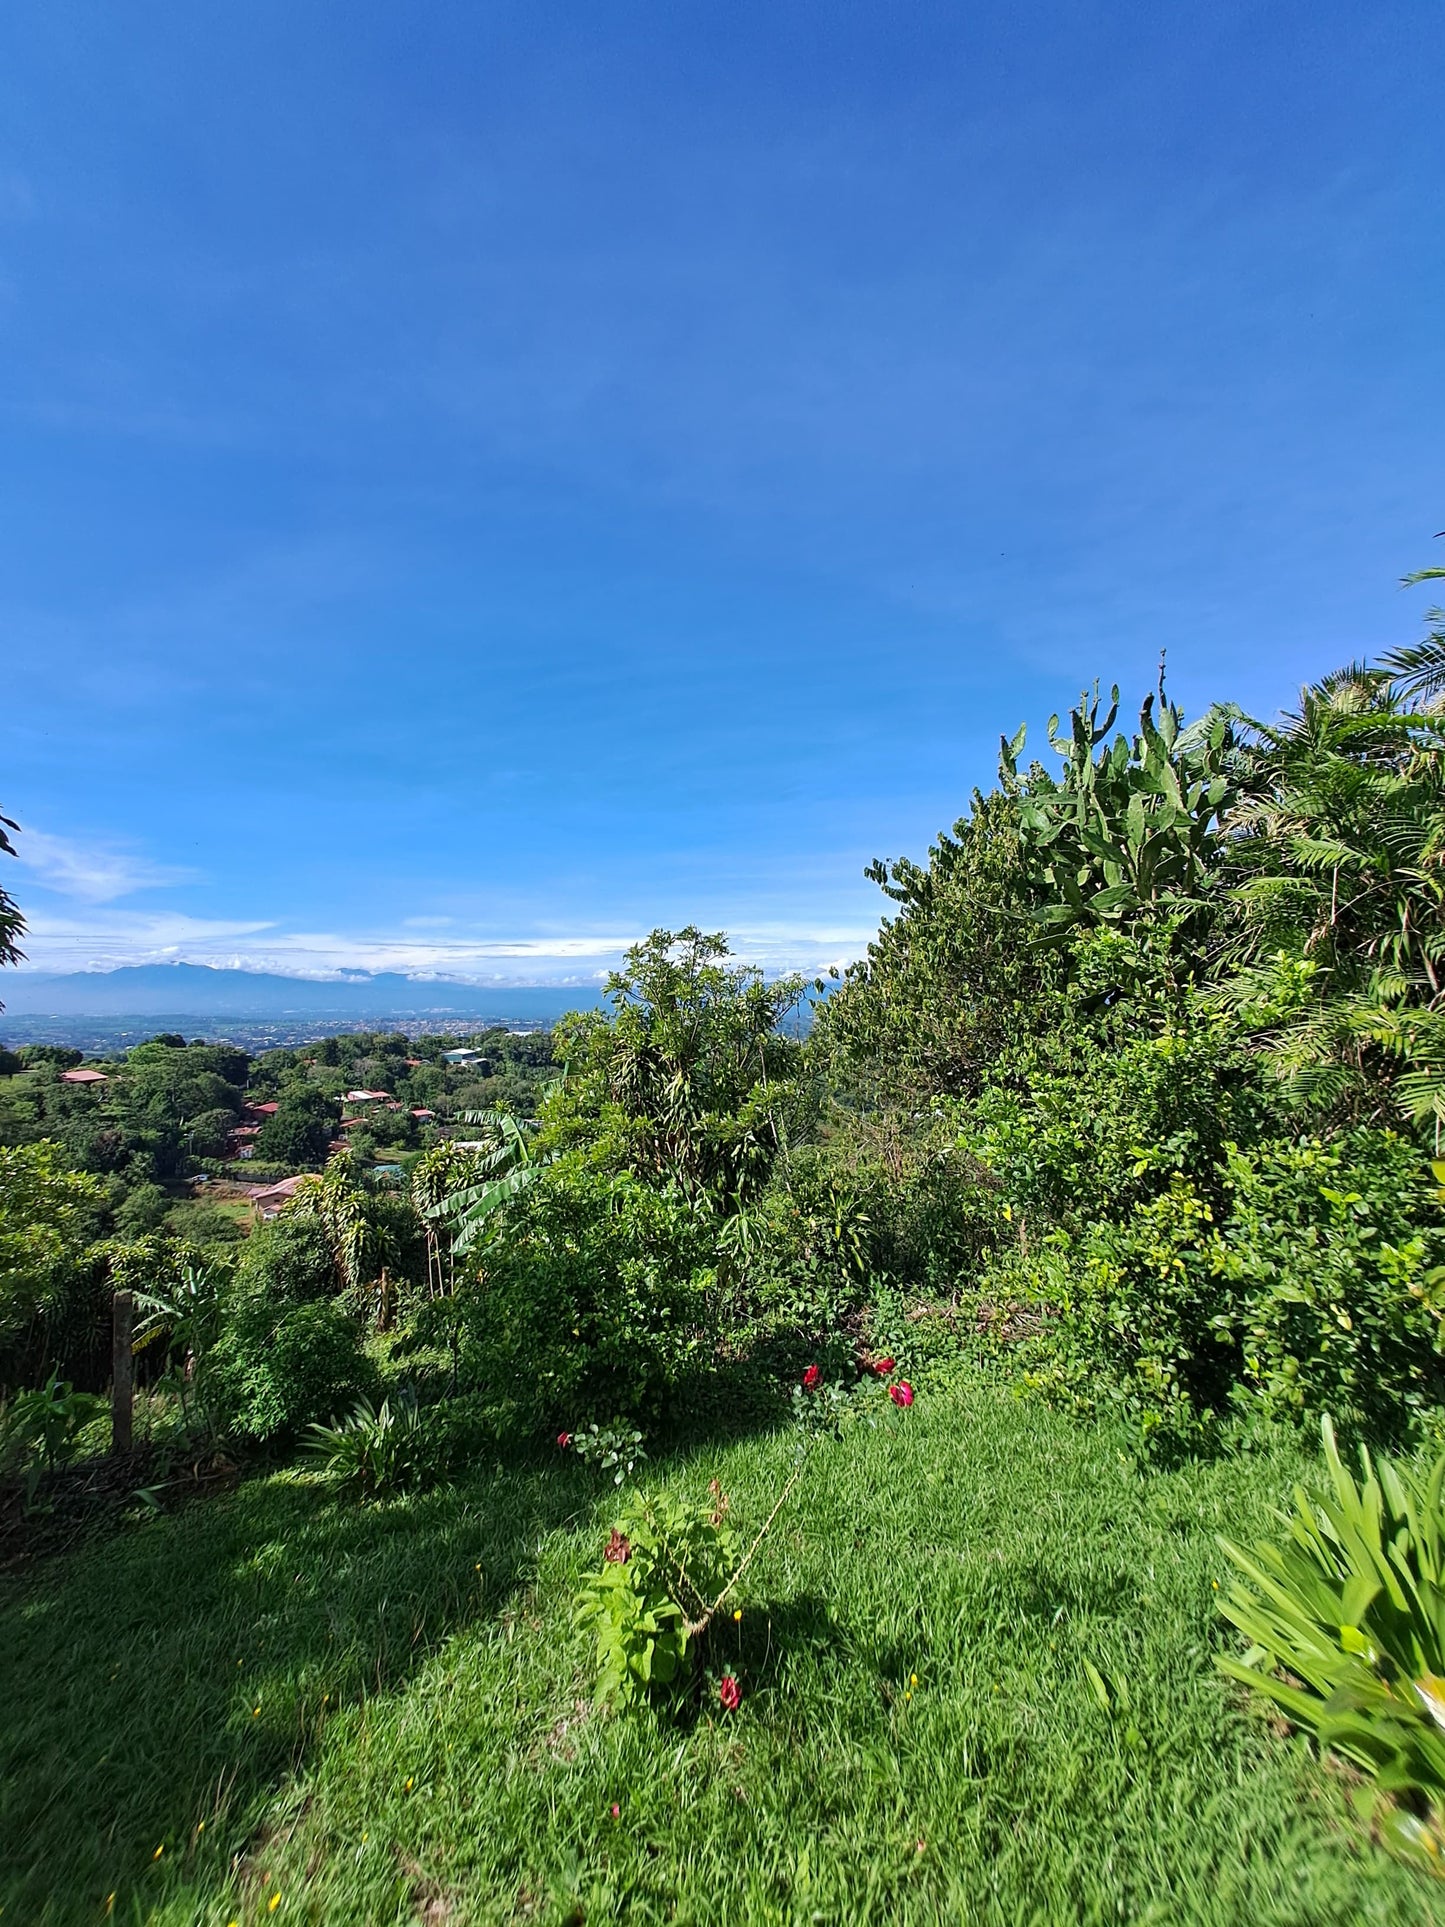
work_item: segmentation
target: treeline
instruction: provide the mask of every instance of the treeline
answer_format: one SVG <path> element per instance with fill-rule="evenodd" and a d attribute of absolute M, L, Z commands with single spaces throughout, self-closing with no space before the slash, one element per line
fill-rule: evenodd
<path fill-rule="evenodd" d="M 491 1030 L 458 1038 L 359 1033 L 253 1057 L 234 1047 L 165 1033 L 116 1057 L 89 1058 L 59 1045 L 28 1045 L 0 1056 L 0 1395 L 53 1369 L 90 1384 L 106 1369 L 109 1295 L 117 1275 L 177 1275 L 188 1267 L 227 1267 L 251 1222 L 235 1184 L 205 1184 L 208 1177 L 246 1182 L 323 1169 L 339 1144 L 365 1180 L 381 1159 L 401 1174 L 456 1127 L 454 1118 L 500 1101 L 525 1117 L 534 1114 L 552 1062 L 548 1035 Z M 95 1081 L 71 1082 L 66 1075 L 83 1068 Z M 349 1105 L 348 1091 L 376 1093 Z"/>
<path fill-rule="evenodd" d="M 1002 742 L 997 782 L 925 856 L 873 868 L 892 908 L 870 950 L 826 994 L 735 965 L 720 934 L 657 930 L 608 983 L 607 1009 L 565 1018 L 548 1038 L 488 1040 L 468 1064 L 447 1066 L 445 1039 L 343 1038 L 247 1066 L 243 1097 L 277 1105 L 255 1140 L 321 1167 L 238 1257 L 211 1253 L 202 1273 L 162 1228 L 110 1258 L 110 1277 L 149 1275 L 160 1306 L 201 1293 L 206 1319 L 161 1324 L 216 1429 L 282 1437 L 386 1384 L 497 1439 L 637 1419 L 651 1428 L 766 1406 L 806 1361 L 840 1374 L 865 1349 L 921 1370 L 994 1371 L 1162 1450 L 1322 1412 L 1373 1436 L 1412 1437 L 1442 1428 L 1445 1235 L 1437 1138 L 1445 1106 L 1445 631 L 1377 665 L 1356 664 L 1303 691 L 1297 712 L 1266 724 L 1222 703 L 1189 723 L 1159 688 L 1121 730 L 1118 698 L 1086 697 L 1033 761 L 1023 732 Z M 243 1089 L 222 1063 L 166 1039 L 131 1053 L 97 1111 L 160 1134 L 126 1156 L 181 1156 L 152 1102 L 167 1077 L 191 1079 L 181 1111 L 221 1112 Z M 81 1247 L 104 1184 L 78 1103 L 58 1098 L 32 1233 L 73 1220 Z M 9 1257 L 5 1303 L 28 1277 L 33 1332 L 44 1327 L 41 1261 Z M 397 1118 L 394 1169 L 377 1171 L 372 1119 Z M 786 1035 L 789 1014 L 811 996 L 818 1010 L 806 1043 Z M 390 1094 L 347 1127 L 347 1091 Z M 430 1136 L 414 1113 L 446 1107 L 457 1128 Z M 11 1254 L 24 1209 L 7 1204 Z"/>

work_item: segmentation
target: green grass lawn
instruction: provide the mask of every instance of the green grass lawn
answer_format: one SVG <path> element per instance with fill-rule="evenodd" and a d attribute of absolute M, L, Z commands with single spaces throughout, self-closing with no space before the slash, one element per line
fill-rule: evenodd
<path fill-rule="evenodd" d="M 118 1921 L 396 1923 L 675 1921 L 718 1927 L 751 1922 L 1413 1922 L 1445 1918 L 1444 1893 L 1373 1849 L 1351 1820 L 1344 1789 L 1293 1740 L 1274 1737 L 1210 1664 L 1228 1633 L 1214 1615 L 1215 1532 L 1264 1533 L 1302 1462 L 1269 1454 L 1140 1475 L 1109 1438 L 985 1390 L 921 1395 L 901 1425 L 822 1446 L 743 1585 L 744 1617 L 715 1636 L 700 1691 L 680 1704 L 608 1718 L 591 1711 L 589 1654 L 570 1628 L 578 1572 L 597 1559 L 609 1501 L 572 1461 L 478 1473 L 466 1486 L 370 1508 L 337 1501 L 307 1477 L 278 1473 L 10 1580 L 0 1618 L 0 1922 L 67 1922 Z M 653 1476 L 698 1490 L 720 1476 L 741 1530 L 762 1521 L 789 1470 L 792 1441 L 780 1433 L 672 1459 Z M 740 1677 L 742 1706 L 724 1713 L 713 1684 L 723 1670 Z M 1084 1663 L 1110 1682 L 1105 1710 Z"/>

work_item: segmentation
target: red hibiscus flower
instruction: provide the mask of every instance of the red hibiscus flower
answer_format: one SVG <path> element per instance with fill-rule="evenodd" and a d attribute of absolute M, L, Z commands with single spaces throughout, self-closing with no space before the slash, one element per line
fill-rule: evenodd
<path fill-rule="evenodd" d="M 736 1710 L 740 1702 L 740 1689 L 736 1678 L 730 1674 L 723 1677 L 719 1686 L 719 1699 L 725 1710 L 731 1711 Z"/>
<path fill-rule="evenodd" d="M 912 1405 L 914 1398 L 913 1389 L 909 1383 L 905 1381 L 889 1387 L 889 1398 L 898 1406 L 904 1408 Z"/>
<path fill-rule="evenodd" d="M 817 1386 L 821 1379 L 821 1369 L 815 1364 L 811 1364 L 805 1371 L 802 1377 L 802 1384 L 804 1389 L 811 1390 Z"/>
<path fill-rule="evenodd" d="M 885 1377 L 896 1368 L 896 1360 L 889 1356 L 874 1361 L 871 1368 L 878 1376 Z"/>
<path fill-rule="evenodd" d="M 557 1445 L 562 1449 L 567 1449 L 571 1444 L 573 1440 L 573 1435 L 569 1432 L 563 1431 L 557 1435 Z"/>

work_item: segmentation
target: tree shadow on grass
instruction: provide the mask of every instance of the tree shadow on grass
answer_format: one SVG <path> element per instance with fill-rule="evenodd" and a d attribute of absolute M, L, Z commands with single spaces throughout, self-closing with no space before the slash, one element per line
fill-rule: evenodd
<path fill-rule="evenodd" d="M 0 1902 L 5 1918 L 37 1923 L 95 1922 L 113 1901 L 113 1917 L 144 1919 L 169 1896 L 219 1894 L 279 1787 L 305 1764 L 330 1719 L 402 1686 L 457 1629 L 495 1617 L 530 1578 L 540 1536 L 591 1510 L 594 1495 L 570 1466 L 513 1466 L 472 1484 L 371 1507 L 331 1498 L 314 1482 L 285 1477 L 252 1480 L 221 1497 L 36 1568 L 0 1592 Z"/>

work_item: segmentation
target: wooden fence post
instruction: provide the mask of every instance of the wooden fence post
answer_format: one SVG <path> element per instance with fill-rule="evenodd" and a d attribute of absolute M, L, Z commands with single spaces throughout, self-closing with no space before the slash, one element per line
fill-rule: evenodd
<path fill-rule="evenodd" d="M 132 1448 L 133 1424 L 134 1370 L 133 1340 L 134 1298 L 130 1290 L 119 1290 L 114 1293 L 113 1308 L 112 1392 L 112 1456 L 129 1453 Z"/>

